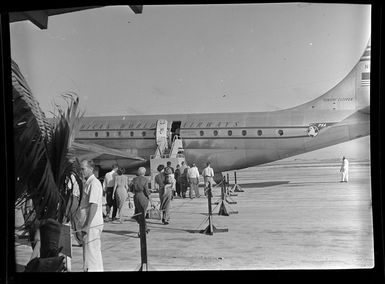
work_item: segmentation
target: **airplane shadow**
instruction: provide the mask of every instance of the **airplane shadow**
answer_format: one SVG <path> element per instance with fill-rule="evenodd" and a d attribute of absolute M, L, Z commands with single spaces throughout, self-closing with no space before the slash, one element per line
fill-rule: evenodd
<path fill-rule="evenodd" d="M 323 182 L 315 181 L 313 182 L 298 182 L 290 183 L 289 186 L 294 187 L 300 186 L 304 186 L 316 184 L 339 184 L 338 180 L 337 182 L 333 181 L 334 182 L 327 182 L 329 181 Z"/>
<path fill-rule="evenodd" d="M 138 231 L 124 230 L 103 230 L 103 233 L 110 233 L 122 236 L 132 237 L 133 238 L 137 238 L 137 235 Z"/>
<path fill-rule="evenodd" d="M 285 184 L 287 184 L 291 181 L 270 181 L 266 182 L 260 182 L 254 183 L 238 184 L 243 188 L 261 188 L 268 187 Z"/>

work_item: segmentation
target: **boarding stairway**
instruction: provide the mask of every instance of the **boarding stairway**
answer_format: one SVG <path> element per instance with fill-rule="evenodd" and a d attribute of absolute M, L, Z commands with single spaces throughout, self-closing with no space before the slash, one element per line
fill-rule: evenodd
<path fill-rule="evenodd" d="M 162 164 L 166 167 L 167 162 L 171 162 L 171 166 L 175 169 L 177 164 L 180 165 L 182 161 L 185 161 L 183 145 L 182 138 L 178 135 L 172 135 L 167 127 L 167 121 L 163 120 L 158 120 L 157 124 L 156 135 L 156 140 L 157 148 L 154 155 L 150 156 L 151 187 L 152 191 L 155 189 L 154 182 L 155 176 L 158 174 L 157 167 Z"/>

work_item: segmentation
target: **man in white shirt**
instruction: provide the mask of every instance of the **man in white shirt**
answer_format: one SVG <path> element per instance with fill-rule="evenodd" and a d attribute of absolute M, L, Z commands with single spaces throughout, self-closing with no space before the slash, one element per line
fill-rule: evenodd
<path fill-rule="evenodd" d="M 195 164 L 196 163 L 193 163 L 191 168 L 189 169 L 188 170 L 187 176 L 190 187 L 189 196 L 191 200 L 193 198 L 192 193 L 193 189 L 195 193 L 195 197 L 198 198 L 200 197 L 199 190 L 199 186 L 198 188 L 199 182 L 199 172 Z"/>
<path fill-rule="evenodd" d="M 213 186 L 213 181 L 214 173 L 213 169 L 211 167 L 210 162 L 207 162 L 207 167 L 202 171 L 202 175 L 204 180 L 204 185 L 205 190 L 204 192 L 206 196 L 207 194 L 207 190 L 209 181 Z"/>
<path fill-rule="evenodd" d="M 348 182 L 349 165 L 349 161 L 344 157 L 343 156 L 342 162 L 341 169 L 340 167 L 341 177 L 341 181 L 339 182 Z"/>
<path fill-rule="evenodd" d="M 118 166 L 117 164 L 114 164 L 112 169 L 110 172 L 106 173 L 103 184 L 103 189 L 106 194 L 106 222 L 109 218 L 111 209 L 113 207 L 114 203 L 113 195 L 113 191 L 115 183 L 115 178 L 117 174 Z M 115 216 L 112 216 L 113 220 Z M 115 212 L 112 212 L 116 214 L 116 209 Z"/>
<path fill-rule="evenodd" d="M 103 271 L 103 263 L 101 251 L 101 233 L 103 229 L 103 222 L 102 203 L 103 189 L 100 182 L 93 173 L 94 167 L 93 161 L 83 160 L 81 163 L 81 171 L 86 181 L 83 190 L 83 196 L 81 202 L 81 209 L 84 213 L 86 218 L 85 222 L 81 230 L 83 235 L 83 269 L 85 272 L 90 271 Z"/>

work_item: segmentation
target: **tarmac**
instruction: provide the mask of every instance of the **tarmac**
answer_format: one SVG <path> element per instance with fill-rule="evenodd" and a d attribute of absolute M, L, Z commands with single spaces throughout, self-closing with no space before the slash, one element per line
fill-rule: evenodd
<path fill-rule="evenodd" d="M 228 212 L 233 213 L 228 216 L 218 216 L 219 205 L 213 204 L 212 224 L 219 229 L 228 229 L 228 232 L 215 232 L 211 235 L 198 233 L 208 226 L 208 200 L 203 194 L 203 188 L 200 186 L 201 198 L 188 199 L 174 198 L 171 205 L 171 218 L 169 226 L 162 224 L 160 220 L 146 219 L 150 231 L 147 235 L 147 249 L 148 269 L 158 271 L 217 270 L 259 270 L 282 269 L 345 269 L 372 268 L 374 264 L 370 162 L 350 162 L 349 183 L 340 183 L 339 162 L 317 162 L 311 163 L 298 161 L 260 166 L 237 171 L 237 181 L 244 192 L 234 192 L 235 196 L 230 196 L 224 203 Z M 102 235 L 102 252 L 105 271 L 137 271 L 141 264 L 140 240 L 137 234 L 140 226 L 131 218 L 133 212 L 126 203 L 123 212 L 124 223 L 114 222 L 105 222 Z M 29 260 L 32 250 L 26 242 L 17 239 L 15 246 L 17 266 L 20 272 Z M 82 248 L 73 243 L 72 248 L 71 271 L 78 272 L 82 271 Z M 220 200 L 220 187 L 214 187 L 212 203 Z M 230 188 L 234 187 L 234 172 L 228 172 L 230 181 Z M 152 198 L 158 201 L 158 194 L 152 193 Z"/>

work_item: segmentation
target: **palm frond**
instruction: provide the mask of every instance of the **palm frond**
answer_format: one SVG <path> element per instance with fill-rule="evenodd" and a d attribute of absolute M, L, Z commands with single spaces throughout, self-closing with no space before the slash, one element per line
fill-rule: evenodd
<path fill-rule="evenodd" d="M 73 100 L 66 114 L 61 110 L 53 125 L 49 124 L 45 116 L 27 84 L 16 63 L 12 62 L 13 97 L 14 115 L 15 169 L 16 174 L 15 179 L 16 189 L 15 187 L 16 204 L 24 198 L 33 200 L 34 212 L 37 219 L 52 218 L 61 222 L 65 216 L 67 204 L 72 192 L 67 185 L 68 176 L 74 176 L 82 193 L 82 183 L 78 164 L 70 152 L 70 146 L 74 137 L 71 130 L 76 130 L 77 123 L 81 116 L 77 110 L 78 100 Z"/>
<path fill-rule="evenodd" d="M 58 184 L 60 193 L 66 205 L 72 200 L 71 197 L 72 192 L 67 189 L 73 189 L 73 185 L 67 183 L 72 183 L 72 181 L 69 177 L 73 176 L 78 184 L 82 189 L 82 181 L 80 175 L 80 166 L 79 161 L 76 160 L 72 147 L 72 143 L 79 128 L 79 123 L 83 115 L 78 109 L 79 99 L 75 93 L 68 93 L 62 96 L 67 102 L 67 110 L 65 111 L 57 105 L 58 114 L 55 118 L 53 124 L 55 129 L 52 136 L 51 147 L 51 163 L 54 165 L 53 170 L 56 182 Z M 59 219 L 61 220 L 67 217 L 65 212 L 61 210 Z M 82 198 L 82 190 L 79 191 L 80 199 Z"/>
<path fill-rule="evenodd" d="M 28 85 L 17 64 L 12 60 L 11 66 L 12 68 L 12 85 L 16 92 L 20 94 L 20 98 L 25 101 L 28 106 L 29 106 L 30 110 L 35 118 L 40 130 L 41 134 L 46 142 L 50 140 L 50 131 L 51 127 L 47 120 L 43 111 L 42 111 L 38 102 L 33 96 L 31 90 Z"/>

